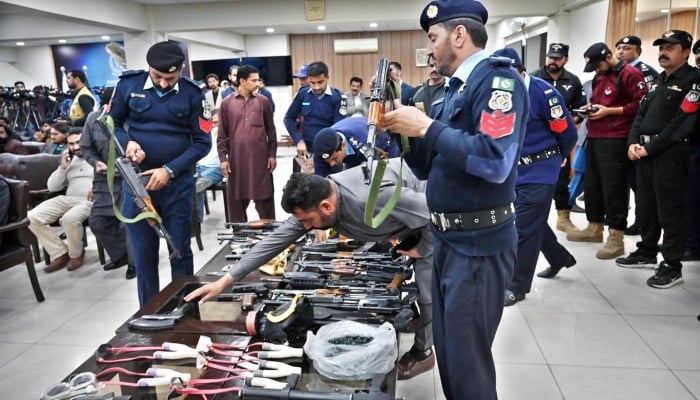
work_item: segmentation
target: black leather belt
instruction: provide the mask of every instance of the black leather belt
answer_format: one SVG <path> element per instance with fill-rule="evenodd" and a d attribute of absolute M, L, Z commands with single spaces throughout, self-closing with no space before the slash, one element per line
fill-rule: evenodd
<path fill-rule="evenodd" d="M 650 143 L 653 140 L 659 135 L 657 134 L 653 135 L 640 135 L 640 139 L 639 140 L 642 145 Z M 686 143 L 688 142 L 688 138 L 685 138 L 678 141 L 681 143 Z"/>
<path fill-rule="evenodd" d="M 552 158 L 555 156 L 560 154 L 560 150 L 559 146 L 555 146 L 541 152 L 521 157 L 518 162 L 518 165 L 527 165 Z"/>
<path fill-rule="evenodd" d="M 445 213 L 431 212 L 431 222 L 439 231 L 460 230 L 467 230 L 478 229 L 498 225 L 509 221 L 514 213 L 514 206 L 512 203 L 501 207 L 465 213 Z"/>

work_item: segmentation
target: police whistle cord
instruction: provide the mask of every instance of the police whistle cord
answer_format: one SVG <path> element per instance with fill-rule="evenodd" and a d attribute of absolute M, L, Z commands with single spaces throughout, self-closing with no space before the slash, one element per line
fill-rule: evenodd
<path fill-rule="evenodd" d="M 396 95 L 398 90 L 389 77 L 389 60 L 380 57 L 377 66 L 375 83 L 371 90 L 370 101 L 368 116 L 368 138 L 362 151 L 367 159 L 362 165 L 365 183 L 371 185 L 364 214 L 364 223 L 373 228 L 380 226 L 389 215 L 396 205 L 399 199 L 402 187 L 403 161 L 404 156 L 410 149 L 407 137 L 400 135 L 402 144 L 401 163 L 399 178 L 395 184 L 395 189 L 388 201 L 375 216 L 379 191 L 388 162 L 387 157 L 377 157 L 374 173 L 372 173 L 374 159 L 377 152 L 375 148 L 376 138 L 382 131 L 383 116 L 385 111 L 385 104 L 388 100 L 393 106 L 393 99 L 401 97 Z"/>
<path fill-rule="evenodd" d="M 105 109 L 96 122 L 103 132 L 110 140 L 107 168 L 107 182 L 112 201 L 113 212 L 118 219 L 125 223 L 135 223 L 145 219 L 154 230 L 158 236 L 165 239 L 170 249 L 170 257 L 182 258 L 179 250 L 175 244 L 173 239 L 163 224 L 162 218 L 158 213 L 141 179 L 142 175 L 136 171 L 135 167 L 127 158 L 123 149 L 117 140 L 114 131 L 114 122 L 110 115 L 105 115 Z M 133 201 L 142 212 L 133 218 L 126 218 L 120 211 L 114 198 L 114 186 L 115 166 L 122 178 L 127 184 L 132 194 Z"/>

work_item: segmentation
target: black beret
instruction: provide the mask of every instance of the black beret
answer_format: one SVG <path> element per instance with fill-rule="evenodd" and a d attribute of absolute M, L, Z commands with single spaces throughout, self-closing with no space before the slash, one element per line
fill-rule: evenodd
<path fill-rule="evenodd" d="M 428 32 L 430 26 L 445 21 L 456 18 L 467 18 L 472 19 L 482 24 L 486 24 L 488 17 L 488 13 L 483 4 L 478 1 L 472 0 L 434 0 L 427 5 L 422 12 L 420 18 L 420 25 L 425 32 Z"/>
<path fill-rule="evenodd" d="M 621 44 L 628 44 L 635 45 L 639 47 L 641 47 L 642 43 L 641 39 L 639 37 L 632 35 L 628 35 L 630 36 L 625 36 L 621 38 L 616 42 L 615 47 L 619 46 Z"/>
<path fill-rule="evenodd" d="M 656 39 L 653 43 L 653 46 L 658 46 L 665 42 L 672 43 L 681 44 L 682 49 L 691 48 L 693 41 L 693 37 L 688 32 L 681 30 L 669 30 L 663 34 L 661 38 Z"/>
<path fill-rule="evenodd" d="M 185 60 L 185 55 L 181 47 L 179 42 L 169 40 L 156 43 L 148 50 L 146 58 L 149 66 L 161 72 L 166 73 L 174 72 L 181 68 Z"/>

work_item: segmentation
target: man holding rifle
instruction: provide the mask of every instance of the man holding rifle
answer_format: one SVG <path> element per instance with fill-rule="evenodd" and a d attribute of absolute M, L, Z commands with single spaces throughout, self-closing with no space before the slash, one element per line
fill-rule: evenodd
<path fill-rule="evenodd" d="M 195 187 L 193 174 L 196 161 L 206 155 L 211 145 L 210 131 L 212 127 L 211 108 L 195 82 L 181 76 L 185 54 L 176 41 L 165 41 L 154 44 L 147 52 L 148 71 L 128 71 L 122 74 L 111 104 L 110 115 L 114 118 L 116 136 L 125 149 L 125 155 L 131 162 L 140 166 L 144 176 L 151 176 L 146 186 L 154 207 L 162 218 L 164 226 L 171 235 L 174 245 L 182 256 L 171 258 L 171 274 L 173 279 L 180 276 L 193 274 L 193 258 L 190 245 L 194 192 Z M 159 236 L 145 220 L 126 225 L 127 237 L 130 242 L 136 269 L 139 300 L 142 306 L 159 292 Z M 129 219 L 143 211 L 134 204 L 132 191 L 127 185 L 123 185 L 124 197 L 122 212 Z"/>
<path fill-rule="evenodd" d="M 401 175 L 401 160 L 392 158 L 387 167 L 378 197 L 378 202 L 381 207 L 392 194 L 398 180 L 403 179 L 403 186 L 399 200 L 389 216 L 378 228 L 372 228 L 364 223 L 363 214 L 370 186 L 364 184 L 364 175 L 360 167 L 352 168 L 325 178 L 315 175 L 294 173 L 285 186 L 282 201 L 284 210 L 294 215 L 253 247 L 230 269 L 229 273 L 215 282 L 207 284 L 189 294 L 184 300 L 191 301 L 200 297 L 202 302 L 214 299 L 229 286 L 271 259 L 311 229 L 324 229 L 333 228 L 342 235 L 363 241 L 380 241 L 392 239 L 404 239 L 420 234 L 420 240 L 415 247 L 407 251 L 399 250 L 400 253 L 416 259 L 415 270 L 421 314 L 416 330 L 414 346 L 398 362 L 398 379 L 409 379 L 418 374 L 432 369 L 435 360 L 432 350 L 432 302 L 430 293 L 432 268 L 432 234 L 428 226 L 428 213 L 424 192 L 424 182 L 420 181 L 405 166 Z"/>

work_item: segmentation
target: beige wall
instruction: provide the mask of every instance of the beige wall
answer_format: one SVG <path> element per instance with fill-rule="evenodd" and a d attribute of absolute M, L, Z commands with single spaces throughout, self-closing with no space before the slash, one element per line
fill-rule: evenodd
<path fill-rule="evenodd" d="M 296 72 L 301 64 L 316 61 L 323 61 L 328 65 L 331 85 L 344 92 L 349 91 L 349 81 L 352 76 L 360 76 L 364 81 L 363 91 L 369 92 L 369 81 L 375 72 L 379 57 L 384 57 L 391 61 L 398 61 L 402 66 L 402 78 L 408 83 L 414 86 L 427 79 L 428 71 L 426 67 L 415 67 L 415 50 L 419 48 L 425 48 L 428 42 L 427 35 L 422 31 L 414 31 L 400 31 L 369 33 L 347 33 L 300 35 L 290 35 L 290 47 L 293 67 Z M 333 42 L 336 39 L 353 39 L 377 37 L 378 41 L 378 52 L 351 54 L 334 54 Z M 295 81 L 294 94 L 299 87 Z"/>

